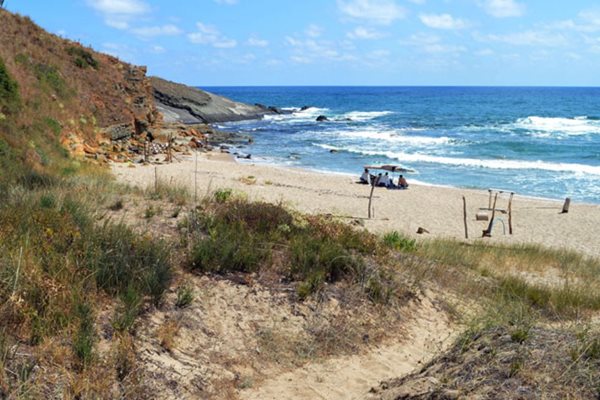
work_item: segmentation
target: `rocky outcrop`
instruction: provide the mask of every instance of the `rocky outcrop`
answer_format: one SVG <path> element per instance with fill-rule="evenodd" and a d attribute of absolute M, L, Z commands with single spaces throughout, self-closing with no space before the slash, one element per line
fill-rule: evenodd
<path fill-rule="evenodd" d="M 170 123 L 184 123 L 188 124 L 199 123 L 212 123 L 236 121 L 261 118 L 265 115 L 282 113 L 277 108 L 260 105 L 249 105 L 233 101 L 221 96 L 201 90 L 152 76 L 151 80 L 154 91 L 154 97 L 157 109 L 163 114 L 164 121 Z"/>

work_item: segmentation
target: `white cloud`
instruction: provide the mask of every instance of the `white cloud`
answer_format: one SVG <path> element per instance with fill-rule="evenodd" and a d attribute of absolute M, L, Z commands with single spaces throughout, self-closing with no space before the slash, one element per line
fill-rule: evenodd
<path fill-rule="evenodd" d="M 456 30 L 465 28 L 468 24 L 464 20 L 456 18 L 449 14 L 421 14 L 419 17 L 422 23 L 427 26 L 431 28 L 437 29 Z"/>
<path fill-rule="evenodd" d="M 220 33 L 220 32 L 216 27 L 199 22 L 196 24 L 197 32 L 194 32 L 187 35 L 189 40 L 193 43 L 196 44 L 210 45 L 216 48 L 232 48 L 237 46 L 237 41 L 226 37 Z"/>
<path fill-rule="evenodd" d="M 237 4 L 238 0 L 215 0 L 216 3 L 221 4 L 229 5 L 233 5 Z"/>
<path fill-rule="evenodd" d="M 323 27 L 322 29 L 319 25 L 312 24 L 307 27 L 307 28 L 305 32 L 307 36 L 314 38 L 320 37 L 321 36 L 323 32 Z"/>
<path fill-rule="evenodd" d="M 176 26 L 171 24 L 161 26 L 157 26 L 143 27 L 130 30 L 135 34 L 139 36 L 145 37 L 168 36 L 174 36 L 182 34 L 182 30 Z"/>
<path fill-rule="evenodd" d="M 514 0 L 484 0 L 481 4 L 485 11 L 489 14 L 497 18 L 518 17 L 522 16 L 525 12 L 525 5 Z"/>
<path fill-rule="evenodd" d="M 128 28 L 131 19 L 136 16 L 142 15 L 148 12 L 150 8 L 144 1 L 138 0 L 87 0 L 87 4 L 98 11 L 102 14 L 107 25 L 114 28 L 123 30 Z"/>
<path fill-rule="evenodd" d="M 149 9 L 148 5 L 142 1 L 138 0 L 88 0 L 88 5 L 105 14 L 114 14 L 137 15 L 146 13 Z"/>
<path fill-rule="evenodd" d="M 288 35 L 285 39 L 286 44 L 292 48 L 293 53 L 290 58 L 293 62 L 306 64 L 316 61 L 328 60 L 329 61 L 352 61 L 356 59 L 354 55 L 337 49 L 336 43 L 329 41 L 324 41 L 310 38 L 299 39 Z"/>
<path fill-rule="evenodd" d="M 479 56 L 491 56 L 495 54 L 494 51 L 488 48 L 484 49 L 483 49 L 476 52 L 475 54 Z"/>
<path fill-rule="evenodd" d="M 437 55 L 446 54 L 452 56 L 456 56 L 467 51 L 466 47 L 458 45 L 447 44 L 443 43 L 440 37 L 436 35 L 428 34 L 418 33 L 410 36 L 408 40 L 404 40 L 399 43 L 417 48 L 420 51 L 432 55 Z"/>
<path fill-rule="evenodd" d="M 255 37 L 252 37 L 247 40 L 246 44 L 253 47 L 267 47 L 269 44 L 270 43 L 266 40 Z"/>
<path fill-rule="evenodd" d="M 384 34 L 378 31 L 365 27 L 359 26 L 352 31 L 347 33 L 347 37 L 351 39 L 357 39 L 370 40 L 377 39 L 381 38 L 385 36 Z"/>
<path fill-rule="evenodd" d="M 404 18 L 406 14 L 406 10 L 400 6 L 393 0 L 337 0 L 337 4 L 339 9 L 344 15 L 353 19 L 364 20 L 374 23 L 388 25 L 396 20 Z"/>
<path fill-rule="evenodd" d="M 568 40 L 564 35 L 550 32 L 529 30 L 527 31 L 500 35 L 496 34 L 480 35 L 476 33 L 475 38 L 478 40 L 486 42 L 496 42 L 508 44 L 516 46 L 534 46 L 557 47 L 568 45 Z"/>
<path fill-rule="evenodd" d="M 166 49 L 163 47 L 159 45 L 153 45 L 151 49 L 151 53 L 158 54 L 160 54 L 165 53 Z"/>

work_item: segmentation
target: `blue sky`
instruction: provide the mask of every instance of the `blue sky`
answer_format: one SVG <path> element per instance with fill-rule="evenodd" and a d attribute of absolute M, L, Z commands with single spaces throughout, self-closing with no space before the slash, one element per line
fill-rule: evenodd
<path fill-rule="evenodd" d="M 117 56 L 125 61 L 148 66 L 150 74 L 189 84 L 204 86 L 247 85 L 517 85 L 600 86 L 600 3 L 589 0 L 225 0 L 63 0 L 41 1 L 6 0 L 6 8 L 30 17 L 47 30 Z"/>

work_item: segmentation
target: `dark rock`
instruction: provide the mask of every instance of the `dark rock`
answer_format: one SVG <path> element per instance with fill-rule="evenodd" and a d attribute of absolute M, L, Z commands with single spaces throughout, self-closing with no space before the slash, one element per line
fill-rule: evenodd
<path fill-rule="evenodd" d="M 104 129 L 106 136 L 111 138 L 111 140 L 115 141 L 127 139 L 132 136 L 134 132 L 133 127 L 129 124 L 121 124 L 117 125 L 114 125 Z"/>
<path fill-rule="evenodd" d="M 195 88 L 164 80 L 156 77 L 151 78 L 157 109 L 162 112 L 165 122 L 196 123 L 212 123 L 258 119 L 268 114 L 280 114 L 283 112 L 275 107 L 267 107 L 263 105 L 250 105 L 232 101 L 226 98 Z"/>
<path fill-rule="evenodd" d="M 309 106 L 303 106 L 302 108 L 301 106 L 301 111 L 305 111 L 313 107 Z"/>
<path fill-rule="evenodd" d="M 325 116 L 323 115 L 319 115 L 316 120 L 318 122 L 325 122 L 330 120 Z"/>

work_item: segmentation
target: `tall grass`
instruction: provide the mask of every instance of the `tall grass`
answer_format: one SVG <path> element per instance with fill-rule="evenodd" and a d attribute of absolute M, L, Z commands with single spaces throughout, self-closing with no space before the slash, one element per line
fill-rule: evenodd
<path fill-rule="evenodd" d="M 302 299 L 321 291 L 325 284 L 345 280 L 361 286 L 368 297 L 374 301 L 388 301 L 394 292 L 388 289 L 391 281 L 388 275 L 375 273 L 367 274 L 366 259 L 375 257 L 379 251 L 384 249 L 381 240 L 376 236 L 365 231 L 358 231 L 348 225 L 321 217 L 305 217 L 290 212 L 280 205 L 258 202 L 250 202 L 240 199 L 220 198 L 206 204 L 204 212 L 195 215 L 189 225 L 195 230 L 192 241 L 188 264 L 191 269 L 202 272 L 222 273 L 237 272 L 259 272 L 269 269 L 274 270 L 291 282 L 296 282 L 298 296 Z"/>

